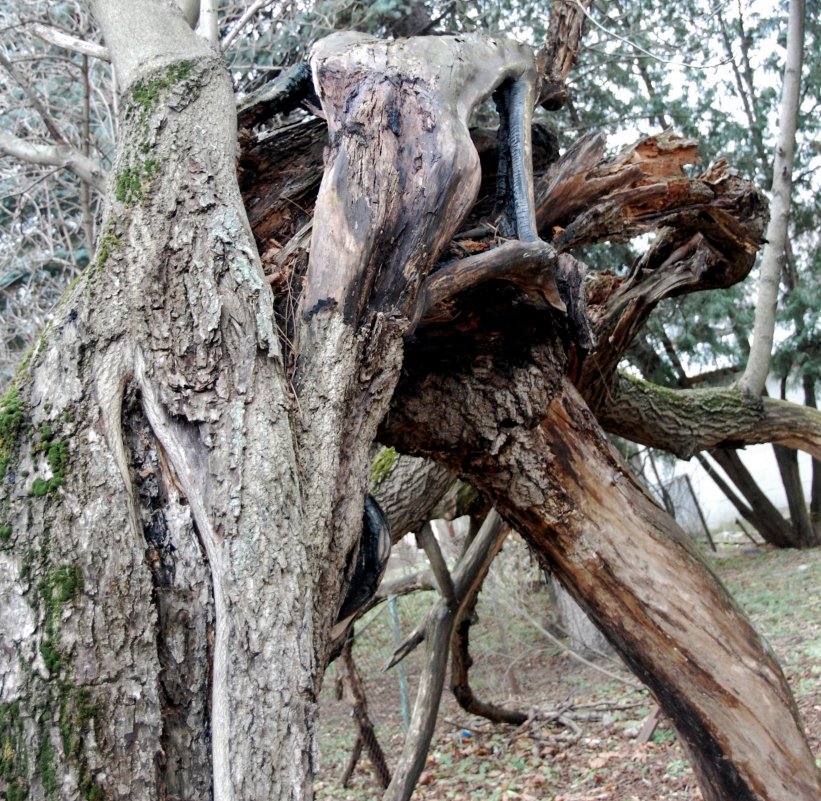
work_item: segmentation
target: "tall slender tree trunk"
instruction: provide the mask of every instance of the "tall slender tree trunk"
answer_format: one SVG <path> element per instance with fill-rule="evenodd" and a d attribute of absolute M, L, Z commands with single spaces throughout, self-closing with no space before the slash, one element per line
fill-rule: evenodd
<path fill-rule="evenodd" d="M 811 467 L 812 471 L 811 478 L 811 489 L 810 512 L 812 523 L 816 537 L 821 537 L 821 461 L 812 457 Z M 805 405 L 813 409 L 817 409 L 816 390 L 816 382 L 811 376 L 805 375 L 803 379 L 803 385 L 805 401 Z"/>
<path fill-rule="evenodd" d="M 774 162 L 770 221 L 767 230 L 760 268 L 759 289 L 751 349 L 746 368 L 740 382 L 741 388 L 746 392 L 758 395 L 762 394 L 769 369 L 772 349 L 777 298 L 784 263 L 792 190 L 792 174 L 795 146 L 795 137 L 800 99 L 801 72 L 803 60 L 805 4 L 803 0 L 790 0 L 787 39 L 787 49 L 778 137 Z"/>

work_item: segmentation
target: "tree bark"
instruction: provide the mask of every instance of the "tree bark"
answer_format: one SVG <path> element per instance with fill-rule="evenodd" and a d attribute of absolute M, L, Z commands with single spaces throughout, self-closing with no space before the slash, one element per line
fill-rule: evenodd
<path fill-rule="evenodd" d="M 690 751 L 705 800 L 734 799 L 781 801 L 818 798 L 821 780 L 800 725 L 787 683 L 768 649 L 702 561 L 684 533 L 647 497 L 615 454 L 575 389 L 563 378 L 561 358 L 547 346 L 535 346 L 513 366 L 502 359 L 494 370 L 498 345 L 474 339 L 460 341 L 464 349 L 444 365 L 422 347 L 406 356 L 406 372 L 381 437 L 386 441 L 414 452 L 434 454 L 486 493 L 602 629 L 614 647 L 652 691 Z M 755 671 L 738 672 L 741 664 L 756 665 Z"/>
<path fill-rule="evenodd" d="M 817 798 L 818 780 L 785 685 L 770 656 L 670 523 L 631 481 L 564 374 L 584 377 L 592 339 L 583 337 L 582 271 L 562 249 L 607 236 L 649 230 L 663 220 L 670 226 L 599 318 L 614 326 L 618 309 L 639 309 L 613 339 L 615 351 L 661 296 L 738 281 L 755 249 L 756 193 L 718 168 L 691 182 L 680 172 L 681 143 L 651 140 L 608 167 L 589 159 L 572 179 L 552 171 L 539 191 L 539 214 L 559 254 L 532 290 L 522 284 L 521 263 L 499 272 L 492 256 L 479 260 L 499 281 L 467 281 L 426 309 L 423 287 L 476 198 L 479 160 L 466 129 L 472 104 L 499 87 L 511 103 L 504 157 L 528 156 L 532 61 L 526 47 L 479 35 L 430 39 L 423 60 L 405 44 L 337 36 L 314 51 L 313 73 L 330 131 L 327 164 L 312 218 L 278 214 L 289 243 L 272 256 L 266 281 L 237 188 L 233 93 L 223 64 L 168 3 L 97 0 L 92 4 L 125 94 L 118 147 L 97 257 L 67 298 L 0 407 L 0 631 L 6 658 L 0 666 L 0 735 L 3 745 L 2 790 L 16 798 L 141 798 L 302 799 L 311 797 L 316 707 L 331 628 L 356 554 L 371 446 L 409 353 L 403 385 L 384 430 L 386 440 L 435 457 L 493 497 L 656 693 L 693 751 L 707 800 Z M 498 218 L 532 242 L 534 200 L 526 157 L 500 171 L 517 190 Z M 307 199 L 314 189 L 305 169 L 296 182 Z M 573 183 L 590 193 L 582 206 L 574 201 Z M 561 359 L 561 341 L 571 349 L 570 369 Z"/>
<path fill-rule="evenodd" d="M 811 468 L 812 470 L 811 487 L 810 510 L 812 524 L 817 536 L 821 538 L 821 461 L 813 456 Z M 805 405 L 817 410 L 816 393 L 816 382 L 811 376 L 805 375 L 802 382 L 804 391 Z"/>
<path fill-rule="evenodd" d="M 778 466 L 788 504 L 794 547 L 805 548 L 814 547 L 821 544 L 821 540 L 817 537 L 812 525 L 809 508 L 806 501 L 799 470 L 797 451 L 775 444 L 773 450 Z"/>
<path fill-rule="evenodd" d="M 637 443 L 666 450 L 683 459 L 689 459 L 699 451 L 759 443 L 777 443 L 815 455 L 821 454 L 821 415 L 809 407 L 764 397 L 754 397 L 732 388 L 716 388 L 693 390 L 672 390 L 620 373 L 612 396 L 602 410 L 599 418 L 606 430 Z"/>
<path fill-rule="evenodd" d="M 380 410 L 357 417 L 343 485 L 337 480 L 338 463 L 296 459 L 304 427 L 312 426 L 316 441 L 330 427 L 337 438 L 351 431 L 332 404 L 322 406 L 306 391 L 296 404 L 280 353 L 270 289 L 264 280 L 236 183 L 233 91 L 222 63 L 167 5 L 100 2 L 94 7 L 126 93 L 103 233 L 94 265 L 65 302 L 6 402 L 4 507 L 10 546 L 3 554 L 3 643 L 16 644 L 3 667 L 3 720 L 12 728 L 15 769 L 5 786 L 34 800 L 83 793 L 89 797 L 132 798 L 135 786 L 143 798 L 187 797 L 296 799 L 309 797 L 314 765 L 316 694 L 322 674 L 325 633 L 335 617 L 344 570 L 362 522 L 354 488 L 364 497 L 368 452 Z M 338 340 L 313 339 L 327 359 L 335 345 L 349 344 L 344 363 L 335 362 L 337 388 L 359 372 L 363 343 L 337 326 Z M 350 492 L 348 508 L 326 508 L 334 487 Z M 377 397 L 380 386 L 372 360 L 366 386 Z M 323 493 L 300 480 L 304 466 Z"/>

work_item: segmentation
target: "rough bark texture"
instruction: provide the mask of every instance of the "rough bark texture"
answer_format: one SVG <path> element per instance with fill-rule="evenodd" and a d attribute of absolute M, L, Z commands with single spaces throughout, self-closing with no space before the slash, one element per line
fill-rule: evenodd
<path fill-rule="evenodd" d="M 126 95 L 99 251 L 0 406 L 0 581 L 2 789 L 9 798 L 168 799 L 182 797 L 301 799 L 311 797 L 316 703 L 330 632 L 356 552 L 372 442 L 391 401 L 384 441 L 430 456 L 477 484 L 521 531 L 657 696 L 693 752 L 706 800 L 808 801 L 818 797 L 818 779 L 782 676 L 761 642 L 669 521 L 632 482 L 566 376 L 568 370 L 589 398 L 605 398 L 617 349 L 624 348 L 654 303 L 675 292 L 727 285 L 745 274 L 760 212 L 754 191 L 719 168 L 691 181 L 679 169 L 690 145 L 658 138 L 607 166 L 589 141 L 538 186 L 538 218 L 552 245 L 534 244 L 549 272 L 531 274 L 511 259 L 507 276 L 492 254 L 480 260 L 480 271 L 425 309 L 424 281 L 442 260 L 479 190 L 479 160 L 466 128 L 472 105 L 496 88 L 507 117 L 500 141 L 498 182 L 506 187 L 494 220 L 531 244 L 536 222 L 528 157 L 533 64 L 527 47 L 483 36 L 438 37 L 417 46 L 337 36 L 314 51 L 313 76 L 330 128 L 327 164 L 313 212 L 268 211 L 271 192 L 311 199 L 319 139 L 308 137 L 306 160 L 290 178 L 272 182 L 252 212 L 262 237 L 275 238 L 266 282 L 237 187 L 232 92 L 221 63 L 165 1 L 96 0 L 94 7 Z M 608 276 L 593 286 L 591 301 L 600 344 L 586 330 L 581 270 L 563 250 L 583 242 L 647 230 L 662 221 L 669 227 L 625 283 Z M 447 647 L 454 609 L 446 609 L 438 631 Z M 499 244 L 483 227 L 474 253 Z M 403 387 L 391 400 L 403 366 Z"/>
<path fill-rule="evenodd" d="M 608 431 L 638 443 L 667 450 L 686 460 L 699 451 L 744 444 L 772 442 L 803 450 L 813 455 L 821 454 L 821 422 L 816 411 L 806 407 L 768 398 L 754 397 L 734 388 L 718 388 L 698 390 L 671 390 L 624 375 L 619 375 L 610 400 L 601 413 L 600 420 Z"/>
<path fill-rule="evenodd" d="M 543 48 L 537 53 L 536 60 L 540 77 L 537 95 L 537 103 L 550 110 L 561 108 L 569 97 L 566 82 L 578 54 L 585 17 L 585 9 L 589 7 L 590 0 L 572 2 L 568 0 L 559 0 L 552 4 L 548 30 Z"/>
<path fill-rule="evenodd" d="M 314 596 L 318 554 L 302 535 L 296 461 L 289 422 L 293 407 L 279 354 L 270 292 L 263 278 L 235 180 L 236 133 L 231 117 L 212 114 L 233 104 L 232 88 L 220 62 L 162 3 L 145 10 L 100 4 L 97 11 L 116 62 L 122 47 L 126 95 L 104 229 L 96 261 L 58 311 L 56 321 L 19 380 L 19 421 L 5 439 L 8 458 L 2 492 L 10 531 L 3 596 L 16 599 L 11 617 L 4 616 L 4 643 L 16 643 L 3 679 L 3 709 L 13 711 L 15 775 L 6 782 L 32 798 L 132 798 L 137 787 L 141 797 L 305 798 L 313 766 L 315 694 L 314 614 L 326 615 L 335 587 Z M 123 22 L 129 24 L 146 64 L 134 64 L 130 43 L 115 33 Z"/>
<path fill-rule="evenodd" d="M 13 528 L 12 591 L 32 608 L 15 629 L 21 684 L 4 681 L 4 702 L 19 705 L 29 772 L 22 777 L 33 799 L 53 796 L 55 781 L 63 798 L 73 797 L 71 787 L 108 798 L 131 798 L 137 786 L 145 799 L 212 792 L 218 800 L 251 796 L 304 797 L 311 768 L 314 701 L 313 605 L 298 597 L 311 597 L 312 554 L 300 539 L 296 465 L 288 423 L 292 405 L 279 356 L 270 298 L 242 212 L 234 173 L 235 131 L 229 119 L 214 118 L 209 110 L 232 104 L 231 86 L 219 64 L 190 31 L 192 59 L 156 67 L 128 86 L 110 200 L 97 260 L 64 304 L 20 391 L 25 417 L 40 435 L 23 439 L 7 470 L 4 491 Z M 85 737 L 73 738 L 73 714 L 83 719 Z"/>
<path fill-rule="evenodd" d="M 451 471 L 435 462 L 396 453 L 393 449 L 383 449 L 372 464 L 370 490 L 383 510 L 389 522 L 393 543 L 397 542 L 409 532 L 418 532 L 427 522 L 435 517 L 434 510 L 456 479 Z"/>
<path fill-rule="evenodd" d="M 613 646 L 651 689 L 689 747 L 705 799 L 815 800 L 821 790 L 821 781 L 799 723 L 786 682 L 770 652 L 697 555 L 675 523 L 653 503 L 618 460 L 578 393 L 564 378 L 561 358 L 548 346 L 536 346 L 514 361 L 500 344 L 471 338 L 445 360 L 422 348 L 406 357 L 407 378 L 401 383 L 383 440 L 416 452 L 434 454 L 486 493 L 608 636 Z M 520 321 L 522 342 L 534 334 Z"/>

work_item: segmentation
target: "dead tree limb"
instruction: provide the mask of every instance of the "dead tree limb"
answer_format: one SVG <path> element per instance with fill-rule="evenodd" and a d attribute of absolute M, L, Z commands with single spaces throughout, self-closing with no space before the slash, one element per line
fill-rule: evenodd
<path fill-rule="evenodd" d="M 580 395 L 563 375 L 563 355 L 555 346 L 531 345 L 530 357 L 511 369 L 492 333 L 473 332 L 457 341 L 452 337 L 448 361 L 439 363 L 421 340 L 414 355 L 408 353 L 392 411 L 380 436 L 403 450 L 436 456 L 487 494 L 607 636 L 624 660 L 651 690 L 689 750 L 703 795 L 709 801 L 814 801 L 821 791 L 821 779 L 801 726 L 786 680 L 765 644 L 708 569 L 678 526 L 645 494 L 610 445 Z M 519 316 L 518 342 L 534 336 L 538 322 Z M 756 665 L 754 670 L 739 672 L 741 664 Z"/>
<path fill-rule="evenodd" d="M 341 660 L 344 670 L 340 678 L 343 695 L 351 707 L 352 715 L 356 725 L 357 735 L 350 759 L 342 779 L 342 787 L 347 787 L 364 744 L 370 758 L 378 781 L 384 789 L 390 785 L 390 772 L 368 712 L 366 692 L 361 677 L 354 661 L 352 650 L 353 642 L 350 638 L 342 649 Z"/>
<path fill-rule="evenodd" d="M 479 532 L 451 573 L 454 602 L 441 597 L 428 614 L 424 626 L 420 627 L 426 642 L 425 660 L 411 722 L 399 762 L 395 770 L 391 784 L 383 797 L 383 801 L 408 801 L 422 771 L 433 733 L 443 689 L 453 627 L 461 601 L 472 592 L 477 592 L 483 578 L 501 546 L 507 531 L 498 514 L 490 512 Z M 409 640 L 400 649 L 407 653 Z"/>
<path fill-rule="evenodd" d="M 469 648 L 469 637 L 473 614 L 478 600 L 478 587 L 461 605 L 451 641 L 451 690 L 461 707 L 468 712 L 496 723 L 504 723 L 519 726 L 528 720 L 528 714 L 518 710 L 510 709 L 478 699 L 475 695 L 469 681 L 469 671 L 473 664 Z"/>
<path fill-rule="evenodd" d="M 549 110 L 557 110 L 563 106 L 568 96 L 566 81 L 577 57 L 583 31 L 585 16 L 584 9 L 590 6 L 590 0 L 577 1 L 571 0 L 553 0 L 545 44 L 536 56 L 537 66 L 540 78 L 537 95 L 537 103 Z"/>

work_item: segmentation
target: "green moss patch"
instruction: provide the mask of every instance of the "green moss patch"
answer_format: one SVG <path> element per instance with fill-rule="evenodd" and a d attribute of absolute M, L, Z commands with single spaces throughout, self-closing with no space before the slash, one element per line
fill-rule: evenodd
<path fill-rule="evenodd" d="M 59 719 L 58 723 L 63 751 L 66 759 L 76 764 L 78 771 L 79 786 L 82 797 L 90 801 L 100 801 L 103 797 L 102 789 L 94 780 L 89 769 L 85 746 L 86 739 L 93 726 L 93 722 L 96 711 L 89 689 L 83 687 L 74 688 L 65 682 L 59 682 Z"/>
<path fill-rule="evenodd" d="M 29 790 L 27 781 L 28 771 L 28 758 L 25 746 L 24 731 L 19 701 L 0 705 L 0 775 L 6 786 L 6 801 L 21 801 L 28 797 Z"/>
<path fill-rule="evenodd" d="M 53 493 L 64 484 L 66 467 L 68 462 L 69 450 L 67 440 L 58 438 L 58 432 L 54 430 L 50 424 L 46 423 L 41 425 L 37 433 L 38 439 L 33 448 L 33 453 L 44 453 L 51 472 L 51 477 L 47 479 L 35 478 L 29 491 L 29 496 L 39 498 Z"/>
<path fill-rule="evenodd" d="M 46 721 L 44 719 L 40 728 L 40 745 L 37 756 L 37 768 L 38 774 L 41 780 L 46 797 L 51 798 L 55 797 L 58 787 L 56 766 L 54 756 L 54 749 L 51 740 Z"/>
<path fill-rule="evenodd" d="M 392 446 L 381 450 L 372 463 L 370 477 L 370 484 L 372 489 L 377 486 L 389 476 L 393 469 L 398 458 L 398 453 Z"/>
<path fill-rule="evenodd" d="M 117 174 L 115 182 L 115 197 L 122 203 L 128 206 L 144 201 L 151 182 L 159 171 L 159 162 L 152 159 L 147 159 L 141 163 L 126 168 Z M 98 266 L 105 263 L 105 259 L 101 259 L 104 243 L 102 239 L 98 252 Z M 119 247 L 119 241 L 115 244 Z M 112 249 L 109 244 L 108 249 Z"/>
<path fill-rule="evenodd" d="M 0 481 L 5 475 L 11 455 L 16 445 L 18 437 L 26 422 L 26 411 L 24 402 L 17 387 L 12 387 L 0 401 Z"/>
<path fill-rule="evenodd" d="M 38 583 L 37 589 L 45 611 L 44 636 L 40 646 L 40 652 L 51 675 L 57 674 L 61 668 L 63 655 L 59 645 L 60 641 L 60 618 L 63 605 L 74 600 L 83 592 L 84 584 L 81 568 L 77 565 L 61 565 Z"/>
<path fill-rule="evenodd" d="M 182 61 L 169 66 L 163 75 L 142 80 L 135 85 L 131 94 L 132 100 L 139 110 L 141 121 L 145 121 L 152 110 L 159 101 L 164 91 L 189 78 L 193 69 L 194 61 Z"/>

